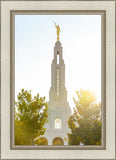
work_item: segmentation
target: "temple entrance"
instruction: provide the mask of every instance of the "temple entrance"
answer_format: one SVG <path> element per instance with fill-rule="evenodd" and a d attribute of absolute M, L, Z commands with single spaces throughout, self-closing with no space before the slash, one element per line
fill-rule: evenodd
<path fill-rule="evenodd" d="M 54 139 L 52 145 L 64 145 L 64 143 L 62 139 L 63 138 L 58 137 Z"/>

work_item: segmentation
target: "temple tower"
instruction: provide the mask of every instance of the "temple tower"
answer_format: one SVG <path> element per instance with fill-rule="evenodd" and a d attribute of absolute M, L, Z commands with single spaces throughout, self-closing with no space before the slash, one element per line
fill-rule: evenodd
<path fill-rule="evenodd" d="M 47 140 L 48 141 L 48 145 L 67 145 L 68 143 L 69 142 L 65 141 L 65 137 L 67 137 L 67 133 L 70 132 L 68 128 L 67 120 L 71 114 L 71 110 L 67 101 L 67 93 L 65 85 L 65 66 L 62 53 L 62 48 L 61 44 L 59 40 L 59 35 L 58 31 L 60 31 L 59 27 L 58 29 L 59 26 L 57 26 L 56 25 L 57 31 L 57 40 L 55 44 L 54 51 L 54 57 L 52 61 L 51 68 L 51 87 L 49 93 L 48 112 L 48 123 L 44 126 L 46 127 L 46 131 L 44 136 Z"/>
<path fill-rule="evenodd" d="M 67 92 L 65 86 L 65 66 L 64 61 L 62 57 L 62 49 L 61 44 L 58 40 L 55 44 L 54 51 L 54 58 L 52 62 L 51 69 L 51 86 L 49 94 L 49 99 L 50 103 L 52 101 L 65 101 L 66 103 L 67 99 Z"/>

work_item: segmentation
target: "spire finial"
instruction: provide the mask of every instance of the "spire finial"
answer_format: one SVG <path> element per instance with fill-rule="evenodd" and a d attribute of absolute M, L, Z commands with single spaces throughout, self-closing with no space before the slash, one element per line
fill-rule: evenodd
<path fill-rule="evenodd" d="M 57 24 L 53 21 L 57 30 L 57 41 L 59 41 L 59 35 L 60 29 L 59 25 L 55 25 Z"/>

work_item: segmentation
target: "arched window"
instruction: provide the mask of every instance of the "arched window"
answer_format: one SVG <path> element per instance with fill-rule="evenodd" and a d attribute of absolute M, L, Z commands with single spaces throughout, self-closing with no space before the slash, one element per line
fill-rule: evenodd
<path fill-rule="evenodd" d="M 57 64 L 59 64 L 59 57 L 60 59 L 59 55 L 59 51 L 57 51 Z"/>
<path fill-rule="evenodd" d="M 60 118 L 56 118 L 55 121 L 55 129 L 61 129 L 61 119 Z"/>
<path fill-rule="evenodd" d="M 52 145 L 64 145 L 63 139 L 59 137 L 55 137 L 57 138 L 53 139 Z"/>

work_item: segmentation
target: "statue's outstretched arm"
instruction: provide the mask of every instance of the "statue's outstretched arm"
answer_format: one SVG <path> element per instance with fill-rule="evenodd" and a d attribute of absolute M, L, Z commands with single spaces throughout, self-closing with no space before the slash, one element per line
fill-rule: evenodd
<path fill-rule="evenodd" d="M 56 22 L 53 21 L 53 24 L 54 22 L 56 29 L 57 27 Z"/>

